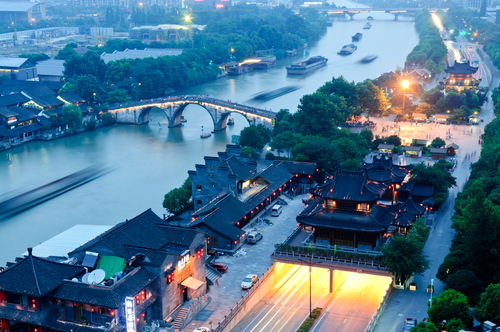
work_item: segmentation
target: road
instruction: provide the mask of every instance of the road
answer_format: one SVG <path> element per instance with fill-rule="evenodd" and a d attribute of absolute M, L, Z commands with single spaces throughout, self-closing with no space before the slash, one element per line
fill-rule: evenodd
<path fill-rule="evenodd" d="M 334 278 L 333 293 L 329 293 L 329 269 L 312 268 L 312 308 L 319 307 L 325 308 L 317 323 L 310 331 L 318 332 L 327 331 L 345 331 L 360 332 L 364 331 L 378 308 L 391 282 L 391 278 L 339 271 L 334 271 Z M 309 314 L 309 267 L 296 267 L 296 270 L 283 285 L 272 290 L 268 296 L 263 298 L 256 312 L 250 312 L 231 332 L 282 332 L 295 331 Z"/>

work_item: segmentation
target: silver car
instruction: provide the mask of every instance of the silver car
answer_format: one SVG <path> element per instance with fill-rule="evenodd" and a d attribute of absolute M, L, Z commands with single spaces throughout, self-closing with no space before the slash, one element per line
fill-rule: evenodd
<path fill-rule="evenodd" d="M 251 231 L 247 236 L 247 241 L 248 243 L 255 244 L 263 238 L 261 237 L 263 237 L 261 233 L 255 231 Z"/>
<path fill-rule="evenodd" d="M 247 290 L 248 289 L 252 288 L 255 283 L 257 282 L 259 276 L 250 274 L 246 276 L 241 285 L 241 289 Z"/>

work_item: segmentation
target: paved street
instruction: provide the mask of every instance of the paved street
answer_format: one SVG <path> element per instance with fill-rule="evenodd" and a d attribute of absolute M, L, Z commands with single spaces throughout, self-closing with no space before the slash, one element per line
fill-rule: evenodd
<path fill-rule="evenodd" d="M 283 212 L 279 217 L 263 216 L 271 221 L 273 225 L 260 227 L 259 230 L 263 235 L 263 239 L 254 245 L 246 244 L 242 246 L 245 254 L 237 257 L 222 256 L 217 260 L 228 264 L 228 272 L 223 275 L 219 280 L 219 286 L 212 286 L 209 294 L 212 299 L 211 303 L 194 318 L 196 319 L 186 327 L 182 332 L 190 332 L 194 329 L 200 326 L 209 326 L 208 322 L 213 321 L 214 328 L 229 312 L 241 298 L 242 294 L 240 287 L 242 281 L 247 274 L 257 274 L 260 278 L 272 264 L 270 256 L 274 250 L 274 244 L 283 242 L 296 227 L 296 217 L 303 208 L 302 204 L 302 200 L 307 195 L 301 195 L 296 197 L 287 205 L 283 206 Z"/>
<path fill-rule="evenodd" d="M 454 202 L 458 192 L 462 191 L 463 187 L 469 176 L 470 172 L 469 167 L 470 163 L 477 161 L 480 155 L 480 147 L 478 143 L 478 136 L 484 132 L 484 126 L 493 119 L 493 103 L 491 99 L 491 90 L 498 85 L 498 73 L 492 64 L 490 59 L 486 54 L 483 62 L 485 70 L 492 79 L 488 93 L 489 101 L 483 105 L 479 117 L 485 121 L 478 126 L 458 126 L 451 128 L 453 135 L 450 142 L 455 142 L 460 146 L 457 157 L 458 165 L 453 174 L 457 179 L 457 187 L 453 187 L 450 191 L 450 196 L 447 202 L 441 207 L 440 212 L 431 229 L 430 235 L 424 247 L 424 254 L 428 256 L 431 263 L 430 268 L 421 276 L 416 276 L 414 281 L 417 285 L 417 291 L 403 290 L 394 290 L 382 315 L 374 331 L 381 332 L 392 332 L 402 329 L 405 318 L 409 316 L 415 317 L 421 322 L 427 315 L 427 304 L 431 295 L 426 293 L 427 286 L 431 283 L 431 279 L 434 279 L 435 295 L 437 296 L 444 291 L 444 284 L 436 278 L 437 269 L 448 253 L 455 232 L 451 228 L 451 217 L 454 212 Z M 449 130 L 450 126 L 433 127 L 429 125 L 423 125 L 434 135 L 442 135 L 444 127 Z M 463 134 L 463 130 L 469 130 L 472 129 L 472 134 Z M 468 154 L 471 159 L 465 159 Z"/>
<path fill-rule="evenodd" d="M 325 310 L 310 331 L 315 332 L 323 331 L 334 332 L 348 331 L 355 332 L 364 332 L 371 319 L 376 312 L 383 297 L 391 283 L 391 278 L 373 275 L 352 273 L 341 271 L 335 271 L 333 277 L 334 281 L 333 288 L 333 293 L 329 294 L 329 269 L 313 268 L 311 293 L 312 297 L 312 308 L 321 306 Z M 231 332 L 282 332 L 295 331 L 307 316 L 309 312 L 309 267 L 302 266 L 293 269 L 294 275 L 284 277 L 289 278 L 285 284 L 277 289 L 273 289 L 268 296 L 264 297 L 260 302 Z"/>

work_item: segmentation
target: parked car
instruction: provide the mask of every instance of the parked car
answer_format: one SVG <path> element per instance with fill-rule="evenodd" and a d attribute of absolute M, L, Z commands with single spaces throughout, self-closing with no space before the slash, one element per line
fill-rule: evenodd
<path fill-rule="evenodd" d="M 243 281 L 241 285 L 241 288 L 246 290 L 252 288 L 255 283 L 256 283 L 258 279 L 257 275 L 249 274 L 248 274 Z"/>
<path fill-rule="evenodd" d="M 227 272 L 228 268 L 227 264 L 220 262 L 211 262 L 210 265 L 218 271 L 223 273 Z"/>
<path fill-rule="evenodd" d="M 411 329 L 417 325 L 417 319 L 413 317 L 409 317 L 407 318 L 406 318 L 403 330 L 403 332 L 410 332 Z"/>
<path fill-rule="evenodd" d="M 271 216 L 276 217 L 277 217 L 281 214 L 282 210 L 282 207 L 279 205 L 274 205 L 271 210 Z"/>
<path fill-rule="evenodd" d="M 253 244 L 255 244 L 263 238 L 262 234 L 258 232 L 254 231 L 251 231 L 247 236 L 247 242 Z"/>
<path fill-rule="evenodd" d="M 192 332 L 211 332 L 211 330 L 207 327 L 200 327 L 196 329 Z"/>

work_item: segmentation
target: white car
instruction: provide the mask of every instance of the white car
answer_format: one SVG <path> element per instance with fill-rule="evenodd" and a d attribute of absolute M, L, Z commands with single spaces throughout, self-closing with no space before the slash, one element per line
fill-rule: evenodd
<path fill-rule="evenodd" d="M 253 287 L 253 285 L 257 282 L 258 278 L 258 276 L 253 274 L 248 274 L 243 281 L 241 285 L 241 289 L 243 289 L 247 290 Z"/>
<path fill-rule="evenodd" d="M 211 330 L 207 327 L 200 327 L 196 329 L 192 332 L 211 332 Z"/>
<path fill-rule="evenodd" d="M 253 244 L 255 244 L 262 239 L 262 234 L 258 232 L 254 231 L 251 231 L 247 236 L 247 242 Z"/>

